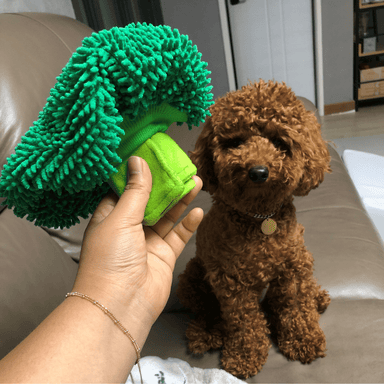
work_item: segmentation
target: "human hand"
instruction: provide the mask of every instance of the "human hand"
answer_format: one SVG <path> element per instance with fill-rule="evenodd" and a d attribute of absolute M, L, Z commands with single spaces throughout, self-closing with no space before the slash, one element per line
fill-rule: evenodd
<path fill-rule="evenodd" d="M 174 267 L 177 259 L 201 221 L 204 213 L 201 208 L 195 208 L 174 228 L 175 223 L 202 188 L 202 180 L 197 176 L 193 176 L 197 186 L 152 227 L 143 227 L 142 222 L 152 186 L 152 176 L 147 162 L 139 157 L 131 157 L 128 162 L 129 180 L 120 199 L 113 191 L 103 198 L 93 214 L 84 235 L 77 278 L 73 289 L 93 297 L 103 303 L 112 301 L 128 307 L 134 299 L 150 318 L 154 322 L 164 308 L 170 293 Z M 137 158 L 141 164 L 142 171 L 138 170 Z"/>

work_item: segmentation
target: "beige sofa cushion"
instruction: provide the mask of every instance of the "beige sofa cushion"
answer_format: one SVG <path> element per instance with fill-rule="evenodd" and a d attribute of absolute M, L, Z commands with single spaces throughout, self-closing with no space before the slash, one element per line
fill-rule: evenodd
<path fill-rule="evenodd" d="M 51 237 L 42 229 L 35 226 L 27 220 L 16 217 L 11 210 L 7 209 L 0 214 L 0 359 L 17 345 L 51 313 L 64 299 L 67 292 L 71 291 L 77 272 L 77 265 Z"/>

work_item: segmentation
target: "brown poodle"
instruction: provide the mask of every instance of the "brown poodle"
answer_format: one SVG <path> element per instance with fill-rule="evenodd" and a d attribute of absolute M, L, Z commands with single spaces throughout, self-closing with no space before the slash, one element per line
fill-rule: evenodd
<path fill-rule="evenodd" d="M 319 357 L 325 357 L 326 343 L 325 336 L 318 322 L 320 313 L 324 312 L 330 302 L 329 294 L 318 285 L 313 275 L 313 257 L 304 245 L 303 226 L 297 223 L 293 195 L 305 196 L 323 181 L 325 172 L 330 173 L 330 157 L 326 143 L 321 136 L 320 126 L 313 112 L 309 112 L 286 84 L 260 81 L 218 99 L 211 108 L 212 116 L 207 119 L 191 157 L 204 184 L 203 189 L 213 195 L 213 204 L 197 230 L 197 254 L 188 262 L 185 272 L 179 276 L 178 296 L 182 304 L 197 314 L 188 326 L 187 335 L 191 352 L 197 354 L 222 347 L 222 367 L 234 375 L 247 378 L 259 372 L 266 361 L 270 345 L 269 333 L 287 359 L 309 363 Z M 262 294 L 268 286 L 265 298 L 261 305 Z"/>

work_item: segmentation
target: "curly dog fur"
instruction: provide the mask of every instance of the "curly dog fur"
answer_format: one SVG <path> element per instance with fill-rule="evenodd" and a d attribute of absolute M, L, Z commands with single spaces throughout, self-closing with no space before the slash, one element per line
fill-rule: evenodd
<path fill-rule="evenodd" d="M 196 256 L 190 260 L 184 273 L 180 275 L 177 293 L 182 304 L 196 313 L 186 332 L 191 353 L 201 354 L 211 349 L 222 348 L 221 362 L 224 369 L 237 376 L 246 378 L 257 374 L 265 363 L 271 344 L 269 333 L 287 359 L 308 363 L 325 356 L 326 344 L 325 336 L 319 325 L 319 314 L 325 311 L 330 302 L 329 294 L 318 285 L 313 275 L 313 256 L 304 246 L 303 226 L 297 223 L 293 196 L 305 196 L 323 181 L 325 172 L 330 173 L 330 156 L 314 113 L 306 110 L 303 104 L 284 83 L 260 81 L 243 87 L 218 99 L 210 109 L 212 116 L 207 119 L 190 157 L 204 183 L 203 189 L 213 195 L 213 205 L 198 228 L 196 242 L 197 249 Z M 266 235 L 260 230 L 264 218 L 253 218 L 250 213 L 267 216 L 272 214 L 278 228 L 272 235 Z M 260 299 L 267 286 L 265 300 Z"/>

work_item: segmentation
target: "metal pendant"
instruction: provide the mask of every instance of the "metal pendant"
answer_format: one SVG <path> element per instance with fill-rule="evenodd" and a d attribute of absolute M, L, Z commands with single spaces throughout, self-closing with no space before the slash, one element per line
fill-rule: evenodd
<path fill-rule="evenodd" d="M 276 231 L 277 227 L 277 223 L 273 219 L 269 218 L 262 222 L 261 227 L 262 232 L 266 235 L 270 235 L 274 233 Z"/>

